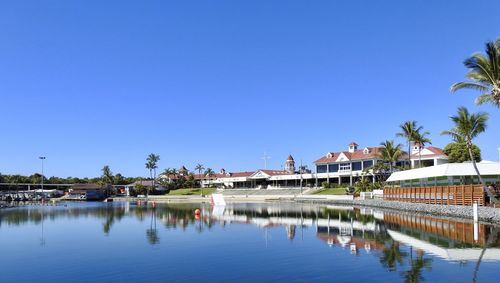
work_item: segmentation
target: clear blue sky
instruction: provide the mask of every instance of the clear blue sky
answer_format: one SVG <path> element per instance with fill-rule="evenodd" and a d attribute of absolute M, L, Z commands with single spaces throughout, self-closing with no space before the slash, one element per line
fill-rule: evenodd
<path fill-rule="evenodd" d="M 46 155 L 46 176 L 98 176 L 103 165 L 109 164 L 113 172 L 128 175 L 148 175 L 144 165 L 146 156 L 152 152 L 160 155 L 159 169 L 184 165 L 191 170 L 198 161 L 217 171 L 222 167 L 229 171 L 252 170 L 263 167 L 262 155 L 265 150 L 271 157 L 268 168 L 280 168 L 289 153 L 311 167 L 313 161 L 329 151 L 344 150 L 349 142 L 356 141 L 362 146 L 375 146 L 385 139 L 394 139 L 400 123 L 413 118 L 430 131 L 434 146 L 445 147 L 450 138 L 440 136 L 439 132 L 452 126 L 448 118 L 462 104 L 474 111 L 488 111 L 491 115 L 488 131 L 477 140 L 483 152 L 483 159 L 497 160 L 500 143 L 500 110 L 487 106 L 476 107 L 473 102 L 478 93 L 471 92 L 449 93 L 450 84 L 464 79 L 463 60 L 474 52 L 483 51 L 485 42 L 500 36 L 498 20 L 491 12 L 500 10 L 500 1 L 301 1 L 187 1 L 104 1 L 6 0 L 0 2 L 0 90 L 1 106 L 0 172 L 6 174 L 30 174 L 40 171 L 39 155 Z"/>

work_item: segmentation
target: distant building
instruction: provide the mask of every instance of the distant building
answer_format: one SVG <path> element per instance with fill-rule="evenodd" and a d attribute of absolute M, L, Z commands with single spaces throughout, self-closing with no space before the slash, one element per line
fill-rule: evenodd
<path fill-rule="evenodd" d="M 369 169 L 374 166 L 377 162 L 383 162 L 380 156 L 380 147 L 370 147 L 358 148 L 358 143 L 352 142 L 348 147 L 348 151 L 329 152 L 324 156 L 315 161 L 317 177 L 320 183 L 323 182 L 352 185 L 361 178 L 363 173 L 368 178 L 373 181 L 375 180 L 373 172 Z M 417 145 L 412 148 L 410 158 L 412 167 L 419 166 L 421 159 L 423 166 L 432 166 L 435 164 L 442 164 L 447 163 L 448 159 L 441 149 L 434 147 L 421 148 Z M 404 155 L 394 164 L 398 167 L 408 167 L 408 155 Z"/>
<path fill-rule="evenodd" d="M 70 187 L 69 193 L 69 199 L 78 200 L 85 200 L 89 201 L 96 200 L 102 200 L 109 196 L 110 192 L 110 187 L 98 185 L 99 184 L 75 184 Z"/>

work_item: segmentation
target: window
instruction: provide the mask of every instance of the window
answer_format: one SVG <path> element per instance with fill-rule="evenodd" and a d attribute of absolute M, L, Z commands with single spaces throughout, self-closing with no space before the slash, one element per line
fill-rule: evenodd
<path fill-rule="evenodd" d="M 343 163 L 339 165 L 339 171 L 350 171 L 351 169 L 351 164 L 349 163 Z"/>
<path fill-rule="evenodd" d="M 338 172 L 339 168 L 339 164 L 330 164 L 328 167 L 328 172 Z"/>
<path fill-rule="evenodd" d="M 354 171 L 358 171 L 362 170 L 362 162 L 360 161 L 356 162 L 352 162 L 352 170 Z"/>
<path fill-rule="evenodd" d="M 317 173 L 326 173 L 327 171 L 327 165 L 318 165 L 317 168 Z"/>
<path fill-rule="evenodd" d="M 363 169 L 366 169 L 373 166 L 373 160 L 366 160 L 368 161 L 363 161 Z"/>

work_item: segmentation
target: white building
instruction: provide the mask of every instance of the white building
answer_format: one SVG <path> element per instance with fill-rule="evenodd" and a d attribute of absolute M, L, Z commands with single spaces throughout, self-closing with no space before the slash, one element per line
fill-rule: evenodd
<path fill-rule="evenodd" d="M 333 152 L 329 152 L 324 156 L 314 162 L 316 166 L 317 177 L 320 183 L 325 181 L 329 183 L 346 184 L 353 185 L 364 174 L 373 181 L 375 181 L 373 171 L 368 170 L 378 162 L 382 162 L 380 155 L 380 147 L 370 147 L 358 148 L 358 144 L 354 142 L 348 145 L 348 151 Z M 432 166 L 436 164 L 442 164 L 448 161 L 447 157 L 440 148 L 434 147 L 420 148 L 420 146 L 413 146 L 410 158 L 412 167 L 419 166 L 421 160 L 422 166 Z M 408 166 L 408 155 L 402 157 L 395 165 L 399 167 L 404 167 Z"/>

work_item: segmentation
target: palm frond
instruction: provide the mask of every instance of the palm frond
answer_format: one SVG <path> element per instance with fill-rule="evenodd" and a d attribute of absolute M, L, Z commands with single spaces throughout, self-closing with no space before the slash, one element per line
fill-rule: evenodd
<path fill-rule="evenodd" d="M 479 83 L 469 82 L 458 82 L 460 83 L 456 83 L 451 86 L 451 91 L 454 92 L 461 89 L 470 89 L 477 90 L 482 92 L 486 92 L 489 91 L 489 88 L 484 85 Z"/>

